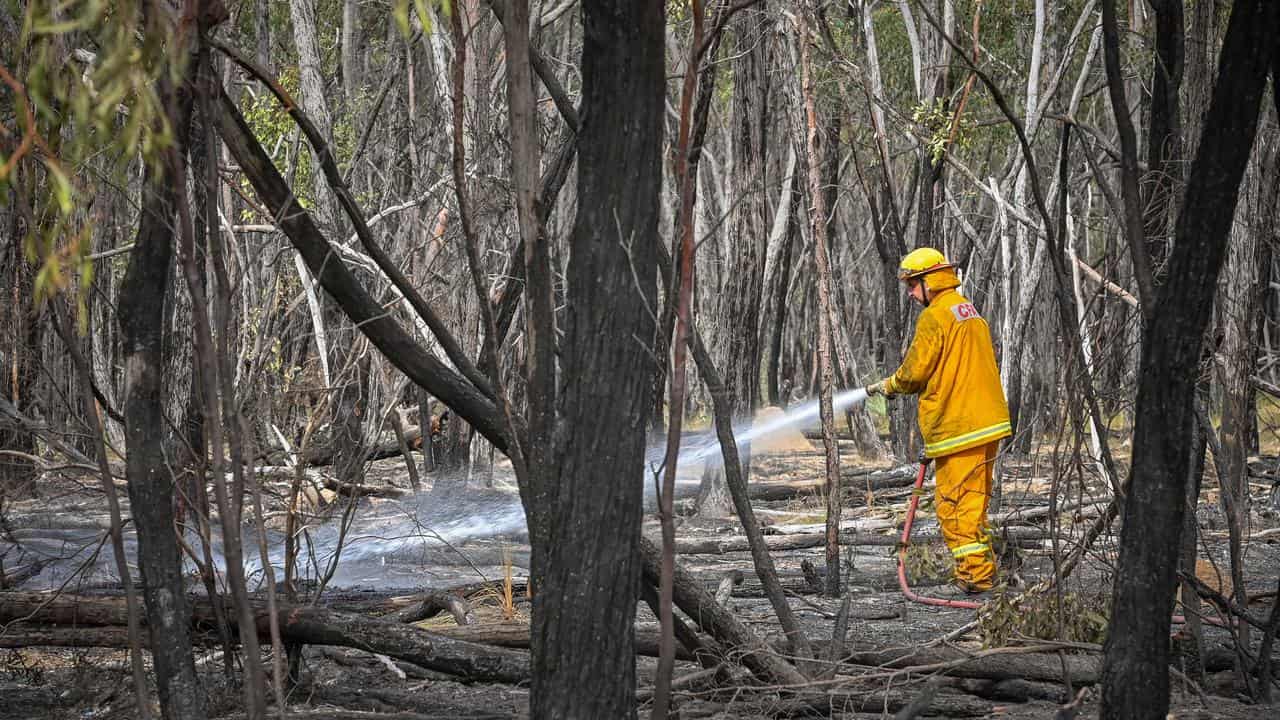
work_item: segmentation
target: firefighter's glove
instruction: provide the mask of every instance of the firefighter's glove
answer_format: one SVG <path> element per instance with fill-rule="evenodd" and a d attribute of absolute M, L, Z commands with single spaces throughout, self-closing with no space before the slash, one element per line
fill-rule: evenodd
<path fill-rule="evenodd" d="M 866 387 L 865 390 L 869 398 L 871 395 L 882 395 L 886 397 L 892 396 L 893 393 L 889 392 L 886 384 L 886 380 L 881 380 Z"/>

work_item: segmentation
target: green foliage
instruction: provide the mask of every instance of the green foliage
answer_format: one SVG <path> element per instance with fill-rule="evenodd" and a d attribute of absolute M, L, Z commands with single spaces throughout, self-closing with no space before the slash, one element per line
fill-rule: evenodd
<path fill-rule="evenodd" d="M 392 7 L 393 17 L 401 33 L 407 37 L 411 34 L 410 10 L 412 10 L 424 32 L 431 32 L 432 26 L 431 15 L 429 11 L 431 0 L 394 0 Z M 447 17 L 452 11 L 452 0 L 435 0 L 442 11 Z"/>
<path fill-rule="evenodd" d="M 949 151 L 948 143 L 954 133 L 952 144 L 956 147 L 967 149 L 971 141 L 974 124 L 967 116 L 955 117 L 953 131 L 953 115 L 943 98 L 937 98 L 931 103 L 920 103 L 912 110 L 912 120 L 923 127 L 928 134 L 925 144 L 933 164 L 940 162 L 944 154 Z"/>
<path fill-rule="evenodd" d="M 244 119 L 264 148 L 272 154 L 272 160 L 279 164 L 284 154 L 289 152 L 297 132 L 297 126 L 287 112 L 270 92 L 260 92 L 252 96 L 243 112 Z M 292 175 L 288 178 L 298 198 L 299 203 L 305 208 L 313 207 L 309 191 L 313 171 L 312 156 L 304 139 L 292 164 Z M 280 69 L 277 81 L 291 96 L 296 97 L 300 91 L 299 69 L 295 64 Z M 252 220 L 252 209 L 246 207 L 242 221 Z M 247 193 L 252 193 L 247 178 L 241 178 L 241 184 Z"/>
<path fill-rule="evenodd" d="M 692 17 L 691 12 L 691 2 L 688 0 L 667 0 L 666 5 L 666 12 L 668 23 L 672 25 L 688 21 Z"/>
<path fill-rule="evenodd" d="M 1105 640 L 1110 611 L 1110 596 L 1106 593 L 1088 594 L 1064 593 L 1060 604 L 1056 591 L 1016 593 L 998 589 L 978 613 L 979 633 L 984 647 L 998 647 L 1006 645 L 1012 640 L 1024 638 L 1098 644 Z"/>
<path fill-rule="evenodd" d="M 4 75 L 16 109 L 16 128 L 3 131 L 22 140 L 10 157 L 0 153 L 0 198 L 8 202 L 12 183 L 21 182 L 17 195 L 31 221 L 23 242 L 26 258 L 37 266 L 33 300 L 37 303 L 64 291 L 76 296 L 82 328 L 85 323 L 83 293 L 93 278 L 89 259 L 91 224 L 85 210 L 90 198 L 83 190 L 83 175 L 92 168 L 96 175 L 120 180 L 133 159 L 155 164 L 174 139 L 157 89 L 162 79 L 179 80 L 186 57 L 174 52 L 175 40 L 167 19 L 157 18 L 135 0 L 33 0 L 25 6 L 21 37 L 9 56 L 17 72 Z M 148 25 L 140 26 L 139 18 L 151 16 Z"/>

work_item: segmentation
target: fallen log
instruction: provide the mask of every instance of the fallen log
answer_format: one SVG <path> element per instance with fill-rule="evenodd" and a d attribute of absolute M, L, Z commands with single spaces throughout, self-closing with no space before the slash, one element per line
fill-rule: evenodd
<path fill-rule="evenodd" d="M 282 640 L 287 643 L 352 647 L 406 661 L 428 669 L 447 673 L 466 680 L 513 683 L 527 682 L 530 675 L 528 654 L 459 640 L 404 624 L 316 607 L 280 606 L 276 615 Z M 18 620 L 27 623 L 90 626 L 125 625 L 126 613 L 123 599 L 37 593 L 0 592 L 0 622 L 9 623 Z M 212 605 L 206 599 L 193 602 L 193 618 L 198 630 L 214 622 Z M 258 637 L 269 637 L 269 615 L 265 603 L 255 601 L 253 610 Z M 20 628 L 10 627 L 13 633 Z"/>
<path fill-rule="evenodd" d="M 688 555 L 703 554 L 724 554 L 734 552 L 741 552 L 749 550 L 748 539 L 744 536 L 731 536 L 700 539 L 677 540 L 675 546 L 676 554 Z M 768 535 L 763 538 L 766 547 L 771 551 L 780 551 L 806 549 L 825 545 L 825 537 L 821 532 L 791 535 Z M 841 544 L 856 544 L 844 541 L 848 539 L 877 537 L 863 534 L 841 534 Z M 893 540 L 888 536 L 882 536 L 887 540 Z"/>
<path fill-rule="evenodd" d="M 308 448 L 303 455 L 302 462 L 308 466 L 328 466 L 333 465 L 338 454 L 336 445 Z M 401 452 L 398 440 L 388 440 L 369 448 L 365 456 L 365 461 L 370 462 L 383 459 L 400 456 Z M 420 445 L 421 435 L 420 429 L 416 427 L 405 428 L 405 439 L 410 445 L 415 447 Z M 273 458 L 277 456 L 282 457 L 286 454 L 277 452 L 268 456 Z"/>
<path fill-rule="evenodd" d="M 848 469 L 841 472 L 843 496 L 862 502 L 868 489 L 873 491 L 910 486 L 915 480 L 916 466 L 905 466 L 886 470 Z M 800 497 L 821 495 L 825 493 L 825 482 L 784 483 L 774 482 L 754 482 L 749 487 L 749 494 L 752 500 L 765 501 L 785 501 Z"/>
<path fill-rule="evenodd" d="M 464 598 L 452 593 L 444 592 L 429 592 L 421 600 L 408 607 L 398 611 L 390 618 L 402 623 L 411 623 L 423 620 L 445 611 L 450 612 L 457 624 L 461 626 L 474 624 L 475 620 L 470 604 Z"/>
<path fill-rule="evenodd" d="M 1067 503 L 1052 509 L 1048 504 L 1016 508 L 1003 513 L 995 518 L 995 522 L 1003 524 L 1015 521 L 1024 521 L 1048 517 L 1052 511 L 1060 515 L 1069 514 L 1073 517 L 1083 518 L 1090 517 L 1098 517 L 1105 509 L 1109 500 L 1099 500 L 1091 501 Z"/>
<path fill-rule="evenodd" d="M 776 689 L 757 690 L 749 688 L 735 688 L 732 702 L 722 704 L 706 702 L 682 703 L 677 705 L 681 717 L 809 717 L 815 714 L 832 717 L 849 717 L 851 713 L 873 713 L 875 717 L 884 717 L 882 713 L 899 711 L 910 706 L 922 690 L 922 688 L 894 689 L 888 691 L 838 688 L 825 692 L 813 692 L 800 689 L 796 695 L 780 698 Z M 929 716 L 962 717 L 987 717 L 992 713 L 993 703 L 950 688 L 943 687 L 934 691 L 920 711 Z M 685 714 L 686 704 L 696 708 L 694 712 Z M 857 678 L 838 678 L 857 684 Z"/>
<path fill-rule="evenodd" d="M 677 540 L 674 551 L 678 554 L 690 555 L 699 554 L 720 554 L 745 551 L 749 549 L 746 536 L 723 536 L 703 539 Z M 825 545 L 825 533 L 805 533 L 786 535 L 767 535 L 764 539 L 767 548 L 772 551 L 782 551 L 806 549 Z M 864 532 L 842 532 L 839 537 L 840 544 L 846 546 L 895 547 L 900 544 L 900 537 L 893 535 L 872 534 Z M 1017 546 L 1039 548 L 1041 541 L 1049 538 L 1048 533 L 1037 528 L 1020 528 L 1008 528 L 1008 540 Z M 941 534 L 931 533 L 913 536 L 911 544 L 924 544 L 943 541 Z"/>
<path fill-rule="evenodd" d="M 345 483 L 331 477 L 327 477 L 322 481 L 325 488 L 346 497 L 358 496 L 367 497 L 397 498 L 410 494 L 410 491 L 403 490 L 389 486 L 377 486 L 360 483 Z"/>
<path fill-rule="evenodd" d="M 466 599 L 482 593 L 502 592 L 505 581 L 501 579 L 469 582 L 427 590 L 414 594 L 408 594 L 402 589 L 374 591 L 367 590 L 351 591 L 335 590 L 326 592 L 320 603 L 329 609 L 366 614 L 383 614 L 396 613 L 422 603 L 429 594 L 446 594 Z M 512 578 L 513 601 L 517 604 L 528 602 L 527 589 L 527 578 L 517 576 Z"/>
<path fill-rule="evenodd" d="M 886 531 L 893 532 L 897 524 L 889 517 L 861 517 L 842 521 L 839 530 L 840 534 L 861 533 L 872 534 Z M 775 523 L 767 527 L 769 535 L 800 535 L 826 532 L 825 518 L 821 522 L 799 523 Z"/>
<path fill-rule="evenodd" d="M 127 630 L 123 625 L 123 599 L 88 597 L 89 603 L 62 602 L 76 596 L 62 596 L 38 610 L 30 598 L 12 598 L 17 593 L 0 593 L 0 622 L 9 622 L 21 618 L 33 625 L 13 624 L 0 637 L 0 648 L 41 647 L 85 647 L 126 648 L 130 645 Z M 530 645 L 529 626 L 511 623 L 491 625 L 444 626 L 428 630 L 410 629 L 464 643 L 507 649 L 528 649 Z M 635 628 L 635 648 L 638 655 L 658 657 L 658 629 L 656 624 L 640 623 Z M 314 642 L 299 638 L 294 634 L 286 634 L 283 640 L 307 644 L 344 646 L 397 657 L 396 653 L 373 649 L 368 643 Z M 219 642 L 216 634 L 196 631 L 192 641 L 201 646 L 216 646 Z M 307 610 L 322 610 L 334 621 L 349 619 L 353 614 L 319 608 L 300 608 Z M 682 660 L 694 660 L 693 654 L 678 646 L 676 657 Z M 267 618 L 264 614 L 259 620 L 259 632 L 262 639 L 269 639 L 263 624 Z M 201 602 L 197 607 L 197 616 L 204 619 L 207 603 Z M 393 621 L 355 616 L 394 627 Z M 78 625 L 74 627 L 50 626 L 67 624 Z M 428 669 L 440 669 L 423 664 Z M 34 596 L 40 593 L 22 593 Z M 377 642 L 380 647 L 387 643 Z"/>
<path fill-rule="evenodd" d="M 806 679 L 796 668 L 776 653 L 744 623 L 724 607 L 717 605 L 714 598 L 691 573 L 677 563 L 674 568 L 673 583 L 673 601 L 685 614 L 722 645 L 727 653 L 734 656 L 740 655 L 744 666 L 758 677 L 770 683 L 796 685 L 805 683 Z M 643 564 L 643 572 L 651 583 L 657 585 L 661 572 L 661 550 L 643 534 L 640 539 L 640 553 Z"/>
<path fill-rule="evenodd" d="M 353 592 L 340 589 L 332 591 L 327 591 L 321 599 L 320 604 L 334 610 L 364 614 L 383 615 L 397 612 L 421 602 L 422 594 L 410 595 L 401 589 L 375 592 L 361 590 Z"/>
<path fill-rule="evenodd" d="M 68 628 L 43 626 L 34 627 L 17 626 L 0 635 L 0 648 L 49 647 L 95 647 L 120 649 L 129 647 L 127 628 L 122 626 L 99 626 Z M 427 632 L 460 641 L 495 647 L 514 649 L 528 649 L 530 645 L 529 626 L 514 624 L 446 626 L 431 629 Z M 635 635 L 635 651 L 638 656 L 658 657 L 658 628 L 654 624 L 636 626 Z M 211 647 L 219 645 L 219 641 L 215 634 L 201 632 L 193 634 L 193 643 L 199 646 Z M 696 659 L 684 647 L 676 647 L 676 659 L 691 661 Z"/>
<path fill-rule="evenodd" d="M 514 683 L 527 682 L 530 676 L 528 654 L 459 640 L 404 624 L 312 607 L 293 607 L 280 610 L 276 615 L 284 642 L 315 645 L 336 645 L 356 648 L 403 660 L 428 669 L 448 673 L 466 680 Z M 269 635 L 269 618 L 265 612 L 257 612 L 256 619 L 259 635 Z"/>
<path fill-rule="evenodd" d="M 420 712 L 372 712 L 361 710 L 335 710 L 331 707 L 310 707 L 299 710 L 295 707 L 289 707 L 289 717 L 294 720 L 439 720 L 443 716 L 435 713 L 426 716 Z M 468 720 L 511 720 L 512 714 L 485 714 L 481 711 L 480 714 L 462 715 L 447 715 L 455 718 Z M 248 716 L 239 711 L 231 715 L 223 715 L 223 720 L 246 720 Z"/>
<path fill-rule="evenodd" d="M 28 580 L 40 574 L 49 561 L 44 559 L 38 559 L 7 573 L 0 563 L 0 591 L 19 586 Z"/>
<path fill-rule="evenodd" d="M 316 710 L 306 714 L 290 708 L 288 717 L 309 720 L 420 720 L 447 718 L 462 720 L 509 720 L 514 717 L 519 717 L 528 709 L 527 691 L 517 690 L 495 702 L 491 692 L 471 697 L 464 693 L 421 692 L 409 689 L 347 687 L 340 684 L 325 684 L 308 688 L 311 701 L 344 708 L 337 711 L 329 710 L 327 716 Z"/>
<path fill-rule="evenodd" d="M 65 628 L 59 627 L 31 627 L 18 626 L 7 628 L 0 636 L 0 648 L 52 647 L 111 648 L 128 648 L 130 644 L 127 628 L 122 626 Z"/>
<path fill-rule="evenodd" d="M 354 688 L 341 685 L 306 685 L 304 695 L 307 702 L 328 707 L 308 707 L 290 704 L 286 716 L 292 720 L 439 720 L 446 717 L 455 720 L 508 720 L 522 716 L 522 711 L 527 705 L 527 690 L 514 690 L 508 707 L 493 707 L 492 691 L 479 700 L 452 690 L 446 695 L 405 690 L 381 688 Z M 243 712 L 218 716 L 223 720 L 247 720 L 247 715 Z M 278 712 L 271 706 L 269 716 L 276 717 Z"/>
<path fill-rule="evenodd" d="M 27 622 L 46 625 L 97 626 L 127 625 L 125 599 L 121 596 L 111 596 L 103 597 L 18 591 L 0 592 L 0 623 Z"/>
<path fill-rule="evenodd" d="M 303 452 L 301 458 L 296 454 L 275 448 L 259 454 L 256 459 L 281 465 L 285 465 L 300 459 L 304 466 L 311 467 L 332 466 L 339 452 L 335 444 L 330 443 L 324 445 L 311 447 Z M 404 454 L 400 436 L 393 431 L 389 440 L 381 441 L 367 449 L 365 457 L 366 462 L 401 456 Z M 423 442 L 421 427 L 414 425 L 404 425 L 403 430 L 403 441 L 411 450 L 421 451 Z M 434 418 L 432 426 L 432 438 L 436 438 L 439 433 L 438 418 Z"/>
<path fill-rule="evenodd" d="M 785 591 L 790 595 L 801 596 L 821 594 L 824 589 L 822 583 L 825 577 L 825 565 L 816 567 L 823 572 L 815 572 L 812 578 L 790 574 L 780 577 L 780 581 Z M 850 576 L 846 579 L 850 585 L 883 589 L 896 588 L 897 578 L 896 571 L 887 571 L 882 573 L 862 571 L 855 569 L 846 574 Z M 765 597 L 761 584 L 753 578 L 747 578 L 742 585 L 734 590 L 733 595 L 734 599 L 757 599 Z M 914 584 L 919 587 L 930 587 L 942 584 L 944 580 L 924 578 Z M 878 611 L 868 618 L 856 613 L 855 619 L 883 619 L 884 612 Z M 896 610 L 896 616 L 902 614 Z"/>
<path fill-rule="evenodd" d="M 948 685 L 964 692 L 989 700 L 1018 702 L 1045 701 L 1061 704 L 1066 703 L 1068 699 L 1064 685 L 1055 683 L 1014 678 L 999 680 L 968 678 L 954 678 Z"/>
<path fill-rule="evenodd" d="M 864 651 L 849 653 L 842 658 L 843 663 L 891 669 L 926 668 L 932 672 L 938 672 L 957 677 L 997 680 L 1017 679 L 1038 681 L 1061 682 L 1068 680 L 1074 685 L 1098 683 L 1102 660 L 1094 655 L 1065 655 L 1020 648 L 999 648 L 971 653 L 948 647 L 909 647 L 895 649 Z"/>
<path fill-rule="evenodd" d="M 678 615 L 672 613 L 671 618 L 674 639 L 678 644 L 676 652 L 684 651 L 692 655 L 704 670 L 712 670 L 714 679 L 726 678 L 731 674 L 724 660 L 723 654 L 715 644 L 698 635 L 696 631 Z M 652 584 L 643 574 L 640 589 L 641 598 L 656 618 L 662 616 L 662 605 L 659 595 L 660 589 Z"/>
<path fill-rule="evenodd" d="M 382 497 L 397 498 L 410 494 L 412 492 L 387 485 L 376 485 L 361 483 L 344 483 L 322 471 L 304 469 L 306 478 L 311 485 L 322 488 L 346 497 L 358 495 L 362 497 Z M 285 465 L 258 466 L 253 470 L 260 478 L 274 480 L 272 487 L 280 487 L 279 483 L 292 483 L 297 470 Z M 310 504 L 317 506 L 321 504 L 314 490 L 304 490 L 304 494 L 308 495 Z"/>
<path fill-rule="evenodd" d="M 512 623 L 507 624 L 489 625 L 453 626 L 437 628 L 431 631 L 447 637 L 468 642 L 517 649 L 528 649 L 530 644 L 530 626 Z M 636 654 L 649 657 L 659 657 L 659 627 L 652 623 L 637 624 L 634 632 Z M 685 647 L 677 645 L 675 654 L 678 659 L 691 661 L 696 659 Z"/>
<path fill-rule="evenodd" d="M 894 720 L 912 720 L 927 710 L 941 687 L 941 683 L 936 679 L 932 679 L 903 707 L 895 713 Z"/>

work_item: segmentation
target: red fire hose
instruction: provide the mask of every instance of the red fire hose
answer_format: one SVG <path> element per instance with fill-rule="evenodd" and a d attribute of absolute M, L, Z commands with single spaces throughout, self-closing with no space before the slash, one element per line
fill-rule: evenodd
<path fill-rule="evenodd" d="M 910 501 L 900 542 L 898 558 L 898 580 L 901 591 L 908 600 L 922 604 L 965 609 L 979 609 L 983 603 L 973 601 L 948 599 L 925 596 L 916 593 L 911 589 L 907 579 L 905 565 L 905 556 L 910 543 L 910 536 L 922 489 L 929 460 L 928 458 L 922 458 Z"/>

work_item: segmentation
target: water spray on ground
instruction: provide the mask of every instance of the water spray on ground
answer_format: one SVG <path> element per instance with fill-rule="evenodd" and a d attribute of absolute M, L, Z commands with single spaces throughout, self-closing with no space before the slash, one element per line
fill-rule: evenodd
<path fill-rule="evenodd" d="M 525 517 L 509 466 L 501 464 L 494 468 L 492 487 L 471 488 L 443 496 L 427 491 L 396 500 L 362 500 L 352 524 L 343 533 L 338 519 L 305 529 L 299 563 L 308 568 L 304 576 L 318 576 L 342 550 L 330 587 L 376 587 L 380 589 L 440 587 L 463 582 L 501 577 L 506 560 L 527 568 L 527 551 L 510 551 L 528 544 Z M 17 528 L 13 538 L 23 545 L 21 551 L 12 543 L 0 539 L 0 554 L 21 555 L 50 561 L 43 572 L 28 583 L 29 588 L 53 588 L 83 568 L 89 584 L 110 584 L 117 581 L 109 548 L 101 545 L 104 527 Z M 678 461 L 677 496 L 695 493 L 707 464 L 721 462 L 721 448 L 714 434 L 700 433 L 687 436 Z M 819 418 L 819 401 L 815 399 L 783 413 L 734 428 L 739 449 L 789 430 L 813 427 Z M 655 505 L 654 473 L 660 473 L 666 447 L 658 445 L 646 450 L 645 502 L 650 511 Z M 866 390 L 859 388 L 835 394 L 831 404 L 837 413 L 865 402 Z M 280 577 L 283 565 L 283 533 L 268 530 L 268 547 L 274 548 L 269 561 Z M 250 578 L 262 580 L 262 565 L 256 554 L 246 554 L 246 571 Z M 225 570 L 220 539 L 214 538 L 214 552 L 219 571 Z M 136 543 L 131 530 L 127 530 L 126 550 L 132 560 L 136 555 Z M 246 526 L 247 547 L 256 547 L 253 528 Z M 465 478 L 437 477 L 437 481 L 461 483 Z"/>

